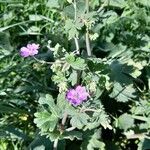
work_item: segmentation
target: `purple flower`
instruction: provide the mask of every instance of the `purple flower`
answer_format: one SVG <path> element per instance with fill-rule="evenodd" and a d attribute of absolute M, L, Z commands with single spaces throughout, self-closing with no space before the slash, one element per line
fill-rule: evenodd
<path fill-rule="evenodd" d="M 20 51 L 20 55 L 23 57 L 29 57 L 30 56 L 30 52 L 28 48 L 24 47 L 22 47 Z"/>
<path fill-rule="evenodd" d="M 72 89 L 68 90 L 67 94 L 66 95 L 67 100 L 72 104 L 75 106 L 80 105 L 83 101 L 88 100 L 86 99 L 90 96 L 89 95 L 87 92 L 85 87 L 83 85 L 83 87 L 79 85 L 80 86 L 78 86 L 74 89 Z"/>
<path fill-rule="evenodd" d="M 22 47 L 20 50 L 20 54 L 22 57 L 26 57 L 33 56 L 37 54 L 38 54 L 39 44 L 31 43 L 33 44 L 27 44 L 27 46 L 26 47 Z"/>

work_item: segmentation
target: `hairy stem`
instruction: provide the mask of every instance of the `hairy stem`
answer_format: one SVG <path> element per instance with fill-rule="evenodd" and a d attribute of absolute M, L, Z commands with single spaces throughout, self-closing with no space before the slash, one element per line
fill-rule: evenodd
<path fill-rule="evenodd" d="M 85 39 L 86 41 L 86 47 L 88 56 L 91 56 L 92 55 L 90 45 L 89 32 L 89 28 L 87 24 L 86 31 Z M 86 11 L 88 15 L 89 12 L 89 0 L 86 0 Z"/>
<path fill-rule="evenodd" d="M 73 4 L 74 8 L 74 23 L 76 21 L 77 17 L 77 9 L 76 0 L 74 0 Z M 79 44 L 77 36 L 75 36 L 74 41 L 75 41 L 76 49 L 77 54 L 81 53 L 79 51 Z"/>
<path fill-rule="evenodd" d="M 77 127 L 71 127 L 66 129 L 67 132 L 72 131 Z"/>
<path fill-rule="evenodd" d="M 74 39 L 76 47 L 76 53 L 79 54 L 80 54 L 79 49 L 79 43 L 77 37 L 74 38 Z"/>
<path fill-rule="evenodd" d="M 68 115 L 65 111 L 64 116 L 62 120 L 61 124 L 64 126 L 68 116 Z"/>
<path fill-rule="evenodd" d="M 66 122 L 68 115 L 65 111 L 61 124 L 63 127 L 64 128 L 64 126 Z M 53 150 L 57 150 L 58 143 L 58 139 L 55 139 L 53 147 Z M 64 129 L 63 129 L 63 130 L 64 130 Z"/>
<path fill-rule="evenodd" d="M 86 2 L 86 10 L 88 14 L 89 12 L 89 0 L 85 0 Z"/>
<path fill-rule="evenodd" d="M 99 112 L 97 110 L 88 108 L 81 108 L 80 112 Z"/>
<path fill-rule="evenodd" d="M 101 12 L 104 8 L 106 6 L 109 4 L 109 0 L 106 0 L 100 7 L 97 11 L 97 13 Z"/>
<path fill-rule="evenodd" d="M 77 7 L 76 0 L 74 0 L 73 4 L 74 8 L 74 19 L 76 22 L 77 16 Z"/>
<path fill-rule="evenodd" d="M 90 46 L 89 33 L 87 29 L 86 36 L 86 47 L 88 56 L 91 56 L 91 50 Z"/>
<path fill-rule="evenodd" d="M 141 138 L 145 139 L 143 138 L 150 139 L 150 137 L 146 135 L 148 133 L 144 132 L 146 133 L 142 133 L 136 134 L 126 135 L 127 139 L 143 139 Z"/>
<path fill-rule="evenodd" d="M 56 62 L 49 62 L 42 60 L 37 59 L 35 56 L 32 56 L 36 61 L 42 64 L 47 64 L 51 65 L 55 63 Z M 61 62 L 60 60 L 60 63 L 64 63 L 66 62 L 62 60 Z"/>
<path fill-rule="evenodd" d="M 55 139 L 53 147 L 53 150 L 57 150 L 58 143 L 58 139 Z"/>
<path fill-rule="evenodd" d="M 38 62 L 44 64 L 49 64 L 51 65 L 55 62 L 47 62 L 43 60 L 40 60 L 33 56 L 34 59 Z"/>

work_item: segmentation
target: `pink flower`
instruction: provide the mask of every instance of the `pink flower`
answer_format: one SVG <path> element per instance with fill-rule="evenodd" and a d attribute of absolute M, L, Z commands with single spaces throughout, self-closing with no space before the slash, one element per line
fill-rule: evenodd
<path fill-rule="evenodd" d="M 28 48 L 24 47 L 22 47 L 20 51 L 20 55 L 23 57 L 29 57 L 30 56 L 30 52 Z"/>
<path fill-rule="evenodd" d="M 79 85 L 80 86 L 78 86 L 74 89 L 72 89 L 68 90 L 67 94 L 66 95 L 67 100 L 72 104 L 75 106 L 79 105 L 84 101 L 86 101 L 89 96 L 88 92 L 87 92 L 85 87 L 83 85 L 83 87 Z"/>
<path fill-rule="evenodd" d="M 20 50 L 20 54 L 22 57 L 26 57 L 33 56 L 37 54 L 38 54 L 39 44 L 31 43 L 33 44 L 29 44 L 25 47 L 22 47 Z"/>

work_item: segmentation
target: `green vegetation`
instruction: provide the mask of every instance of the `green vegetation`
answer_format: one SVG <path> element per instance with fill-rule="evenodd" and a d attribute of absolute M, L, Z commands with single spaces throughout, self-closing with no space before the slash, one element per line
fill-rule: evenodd
<path fill-rule="evenodd" d="M 132 150 L 136 149 L 141 150 L 146 150 L 150 149 L 150 137 L 149 133 L 150 125 L 150 49 L 150 5 L 149 0 L 25 0 L 0 0 L 0 150 L 22 150 L 26 149 L 35 150 L 52 150 L 74 150 L 72 149 L 92 150 L 96 149 L 103 150 Z M 76 106 L 71 105 L 67 100 L 66 95 L 67 91 L 77 86 L 81 85 L 85 87 L 89 94 L 89 98 L 80 105 Z M 23 58 L 19 55 L 20 48 L 25 46 L 29 43 L 36 43 L 40 45 L 39 53 L 33 57 Z"/>

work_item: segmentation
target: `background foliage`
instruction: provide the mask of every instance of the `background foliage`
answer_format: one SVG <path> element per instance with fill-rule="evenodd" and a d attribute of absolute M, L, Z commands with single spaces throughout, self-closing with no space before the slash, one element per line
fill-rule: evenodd
<path fill-rule="evenodd" d="M 149 139 L 150 97 L 149 93 L 150 87 L 150 70 L 149 66 L 150 34 L 150 5 L 149 0 L 90 0 L 90 12 L 88 14 L 85 9 L 85 1 L 81 0 L 77 0 L 75 8 L 71 0 L 30 0 L 26 1 L 20 0 L 0 0 L 0 117 L 0 149 L 4 150 L 7 149 L 17 150 L 26 149 L 52 149 L 54 140 L 59 138 L 58 149 L 81 149 L 85 150 L 100 149 L 136 149 L 143 150 L 150 149 Z M 80 107 L 76 108 L 69 105 L 65 98 L 64 90 L 77 84 L 82 84 L 87 86 L 92 98 Z M 40 63 L 31 58 L 22 59 L 19 55 L 19 49 L 27 44 L 33 42 L 40 44 L 40 50 L 36 58 L 46 61 L 56 61 L 52 66 L 44 63 Z M 88 28 L 92 52 L 92 56 L 87 57 L 85 35 Z M 80 54 L 76 55 L 73 53 L 77 48 L 73 39 L 79 38 Z M 64 127 L 60 127 L 65 110 L 69 116 Z M 66 131 L 70 127 L 74 127 L 73 131 Z"/>

